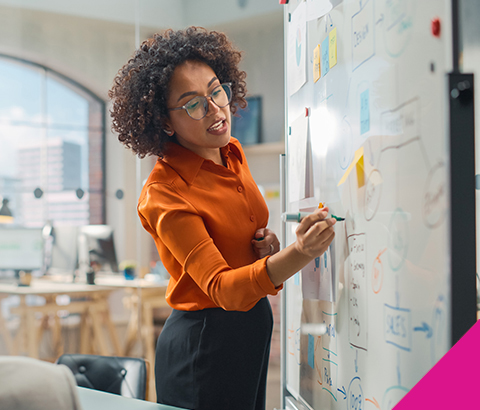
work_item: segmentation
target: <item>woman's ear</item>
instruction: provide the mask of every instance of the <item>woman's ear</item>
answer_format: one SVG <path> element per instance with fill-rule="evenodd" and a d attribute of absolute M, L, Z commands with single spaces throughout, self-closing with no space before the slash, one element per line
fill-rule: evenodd
<path fill-rule="evenodd" d="M 169 136 L 170 136 L 174 135 L 174 131 L 169 122 L 168 121 L 164 121 L 162 127 L 163 131 Z"/>

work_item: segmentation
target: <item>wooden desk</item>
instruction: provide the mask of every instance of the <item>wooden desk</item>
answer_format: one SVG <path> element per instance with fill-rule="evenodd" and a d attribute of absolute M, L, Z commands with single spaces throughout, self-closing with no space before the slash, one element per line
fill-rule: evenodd
<path fill-rule="evenodd" d="M 3 334 L 9 353 L 13 355 L 19 354 L 23 349 L 29 357 L 39 358 L 39 343 L 44 329 L 48 323 L 48 318 L 53 316 L 55 323 L 53 330 L 54 347 L 56 351 L 57 357 L 63 353 L 63 344 L 61 338 L 61 326 L 58 311 L 66 311 L 72 314 L 81 314 L 81 330 L 80 353 L 97 353 L 103 355 L 111 354 L 103 327 L 107 330 L 113 346 L 114 354 L 121 355 L 121 349 L 117 334 L 110 317 L 108 302 L 108 297 L 113 288 L 76 283 L 58 283 L 43 279 L 34 279 L 29 286 L 18 286 L 14 284 L 0 284 L 0 297 L 16 295 L 20 297 L 20 307 L 10 309 L 12 313 L 20 315 L 20 326 L 14 341 L 7 330 Z M 46 301 L 45 305 L 37 306 L 27 305 L 26 300 L 27 295 L 43 296 Z M 56 298 L 61 295 L 67 295 L 72 299 L 77 299 L 65 305 L 59 305 Z M 41 325 L 37 328 L 36 323 L 36 314 L 42 317 Z M 3 329 L 7 328 L 1 323 Z"/>
<path fill-rule="evenodd" d="M 136 343 L 140 338 L 144 358 L 150 363 L 149 390 L 147 394 L 147 399 L 151 401 L 156 401 L 154 373 L 155 357 L 155 347 L 156 345 L 153 313 L 155 308 L 170 308 L 165 299 L 166 290 L 168 282 L 161 283 L 140 279 L 126 280 L 123 276 L 115 275 L 100 275 L 94 280 L 97 285 L 125 289 L 126 295 L 124 299 L 124 304 L 130 313 L 125 342 L 122 354 L 129 357 Z"/>
<path fill-rule="evenodd" d="M 81 387 L 77 387 L 77 391 L 81 405 L 83 410 L 103 410 L 107 409 L 124 410 L 187 410 L 175 407 L 129 398 L 124 397 L 117 395 L 91 389 Z"/>

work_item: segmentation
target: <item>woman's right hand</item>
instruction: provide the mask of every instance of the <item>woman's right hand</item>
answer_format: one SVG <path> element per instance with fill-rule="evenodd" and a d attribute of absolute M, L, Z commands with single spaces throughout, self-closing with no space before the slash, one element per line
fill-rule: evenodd
<path fill-rule="evenodd" d="M 323 254 L 334 239 L 335 233 L 333 227 L 337 221 L 333 218 L 324 219 L 328 217 L 328 208 L 317 209 L 317 210 L 311 214 L 303 218 L 296 230 L 297 241 L 295 243 L 295 247 L 297 251 L 313 259 Z"/>

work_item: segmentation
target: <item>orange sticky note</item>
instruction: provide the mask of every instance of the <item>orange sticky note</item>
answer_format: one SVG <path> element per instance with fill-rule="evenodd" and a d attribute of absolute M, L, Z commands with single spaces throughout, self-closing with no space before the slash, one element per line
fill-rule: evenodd
<path fill-rule="evenodd" d="M 320 61 L 320 45 L 317 45 L 314 50 L 313 53 L 313 74 L 314 82 L 316 83 L 321 76 Z"/>

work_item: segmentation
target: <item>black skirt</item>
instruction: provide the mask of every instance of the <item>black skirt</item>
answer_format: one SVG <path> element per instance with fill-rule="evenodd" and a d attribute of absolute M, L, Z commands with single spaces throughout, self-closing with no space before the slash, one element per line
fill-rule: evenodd
<path fill-rule="evenodd" d="M 166 322 L 157 342 L 155 371 L 157 402 L 194 410 L 264 410 L 266 397 L 266 381 L 273 321 L 272 311 L 268 299 L 263 297 L 249 312 L 228 311 L 218 308 L 190 312 L 174 310 Z"/>

